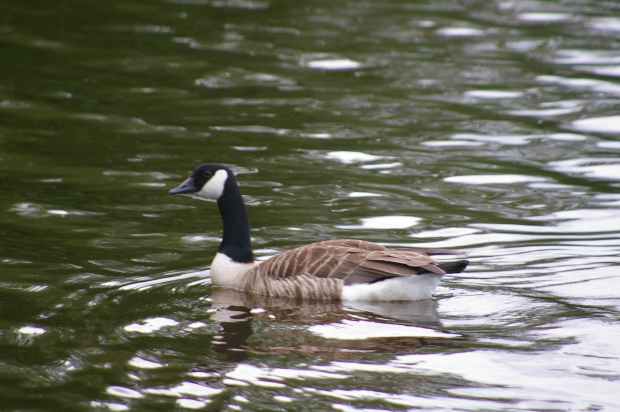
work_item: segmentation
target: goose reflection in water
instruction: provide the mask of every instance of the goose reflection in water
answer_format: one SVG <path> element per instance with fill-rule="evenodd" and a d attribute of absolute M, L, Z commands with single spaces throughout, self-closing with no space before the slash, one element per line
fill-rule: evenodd
<path fill-rule="evenodd" d="M 289 299 L 273 298 L 247 294 L 228 289 L 215 288 L 211 293 L 212 307 L 211 319 L 219 324 L 220 334 L 216 338 L 214 349 L 228 359 L 238 361 L 246 359 L 249 353 L 260 354 L 290 353 L 315 354 L 331 359 L 354 359 L 362 353 L 378 351 L 384 352 L 388 347 L 392 352 L 407 351 L 426 344 L 440 344 L 461 336 L 454 334 L 442 332 L 436 302 L 432 300 L 401 302 L 359 302 L 343 304 L 338 302 L 301 302 Z"/>

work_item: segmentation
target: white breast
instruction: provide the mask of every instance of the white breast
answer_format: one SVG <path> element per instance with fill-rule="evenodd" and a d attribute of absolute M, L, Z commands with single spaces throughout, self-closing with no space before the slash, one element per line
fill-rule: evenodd
<path fill-rule="evenodd" d="M 417 276 L 399 277 L 391 278 L 386 280 L 369 284 L 344 285 L 341 300 L 358 301 L 411 301 L 429 299 L 431 298 L 441 278 L 436 275 L 415 275 Z"/>
<path fill-rule="evenodd" d="M 243 283 L 243 277 L 247 271 L 254 267 L 255 263 L 243 263 L 235 262 L 224 254 L 218 252 L 214 258 L 211 265 L 210 272 L 211 278 L 214 285 L 235 289 L 239 289 Z"/>

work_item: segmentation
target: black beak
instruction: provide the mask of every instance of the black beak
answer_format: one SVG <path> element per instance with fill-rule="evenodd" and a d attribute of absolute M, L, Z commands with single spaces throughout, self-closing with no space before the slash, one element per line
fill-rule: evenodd
<path fill-rule="evenodd" d="M 183 182 L 178 186 L 174 188 L 169 191 L 169 194 L 173 195 L 182 194 L 194 193 L 198 191 L 194 185 L 193 177 L 189 177 Z"/>

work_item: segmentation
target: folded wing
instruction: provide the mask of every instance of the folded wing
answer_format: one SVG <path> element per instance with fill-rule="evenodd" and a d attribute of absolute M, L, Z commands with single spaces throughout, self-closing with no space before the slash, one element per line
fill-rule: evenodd
<path fill-rule="evenodd" d="M 261 263 L 251 270 L 260 277 L 264 276 L 273 279 L 288 279 L 303 275 L 322 278 L 342 279 L 346 285 L 361 283 L 372 283 L 389 278 L 403 276 L 413 276 L 424 273 L 442 275 L 446 273 L 430 256 L 420 250 L 402 249 L 388 249 L 383 246 L 369 242 L 358 240 L 342 239 L 315 243 L 287 251 Z"/>

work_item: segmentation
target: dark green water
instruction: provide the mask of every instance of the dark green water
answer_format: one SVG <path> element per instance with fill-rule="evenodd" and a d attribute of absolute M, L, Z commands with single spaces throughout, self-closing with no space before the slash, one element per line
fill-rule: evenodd
<path fill-rule="evenodd" d="M 253 410 L 620 411 L 620 53 L 620 4 L 614 1 L 305 1 L 203 0 L 102 2 L 88 1 L 7 1 L 0 8 L 0 317 L 0 409 L 9 411 L 122 410 Z M 256 252 L 261 256 L 311 241 L 339 237 L 361 238 L 388 244 L 424 244 L 465 249 L 473 263 L 465 274 L 445 277 L 434 302 L 340 305 L 296 304 L 268 301 L 211 289 L 208 268 L 219 241 L 220 224 L 215 205 L 166 195 L 195 165 L 208 161 L 235 166 L 248 203 Z"/>

